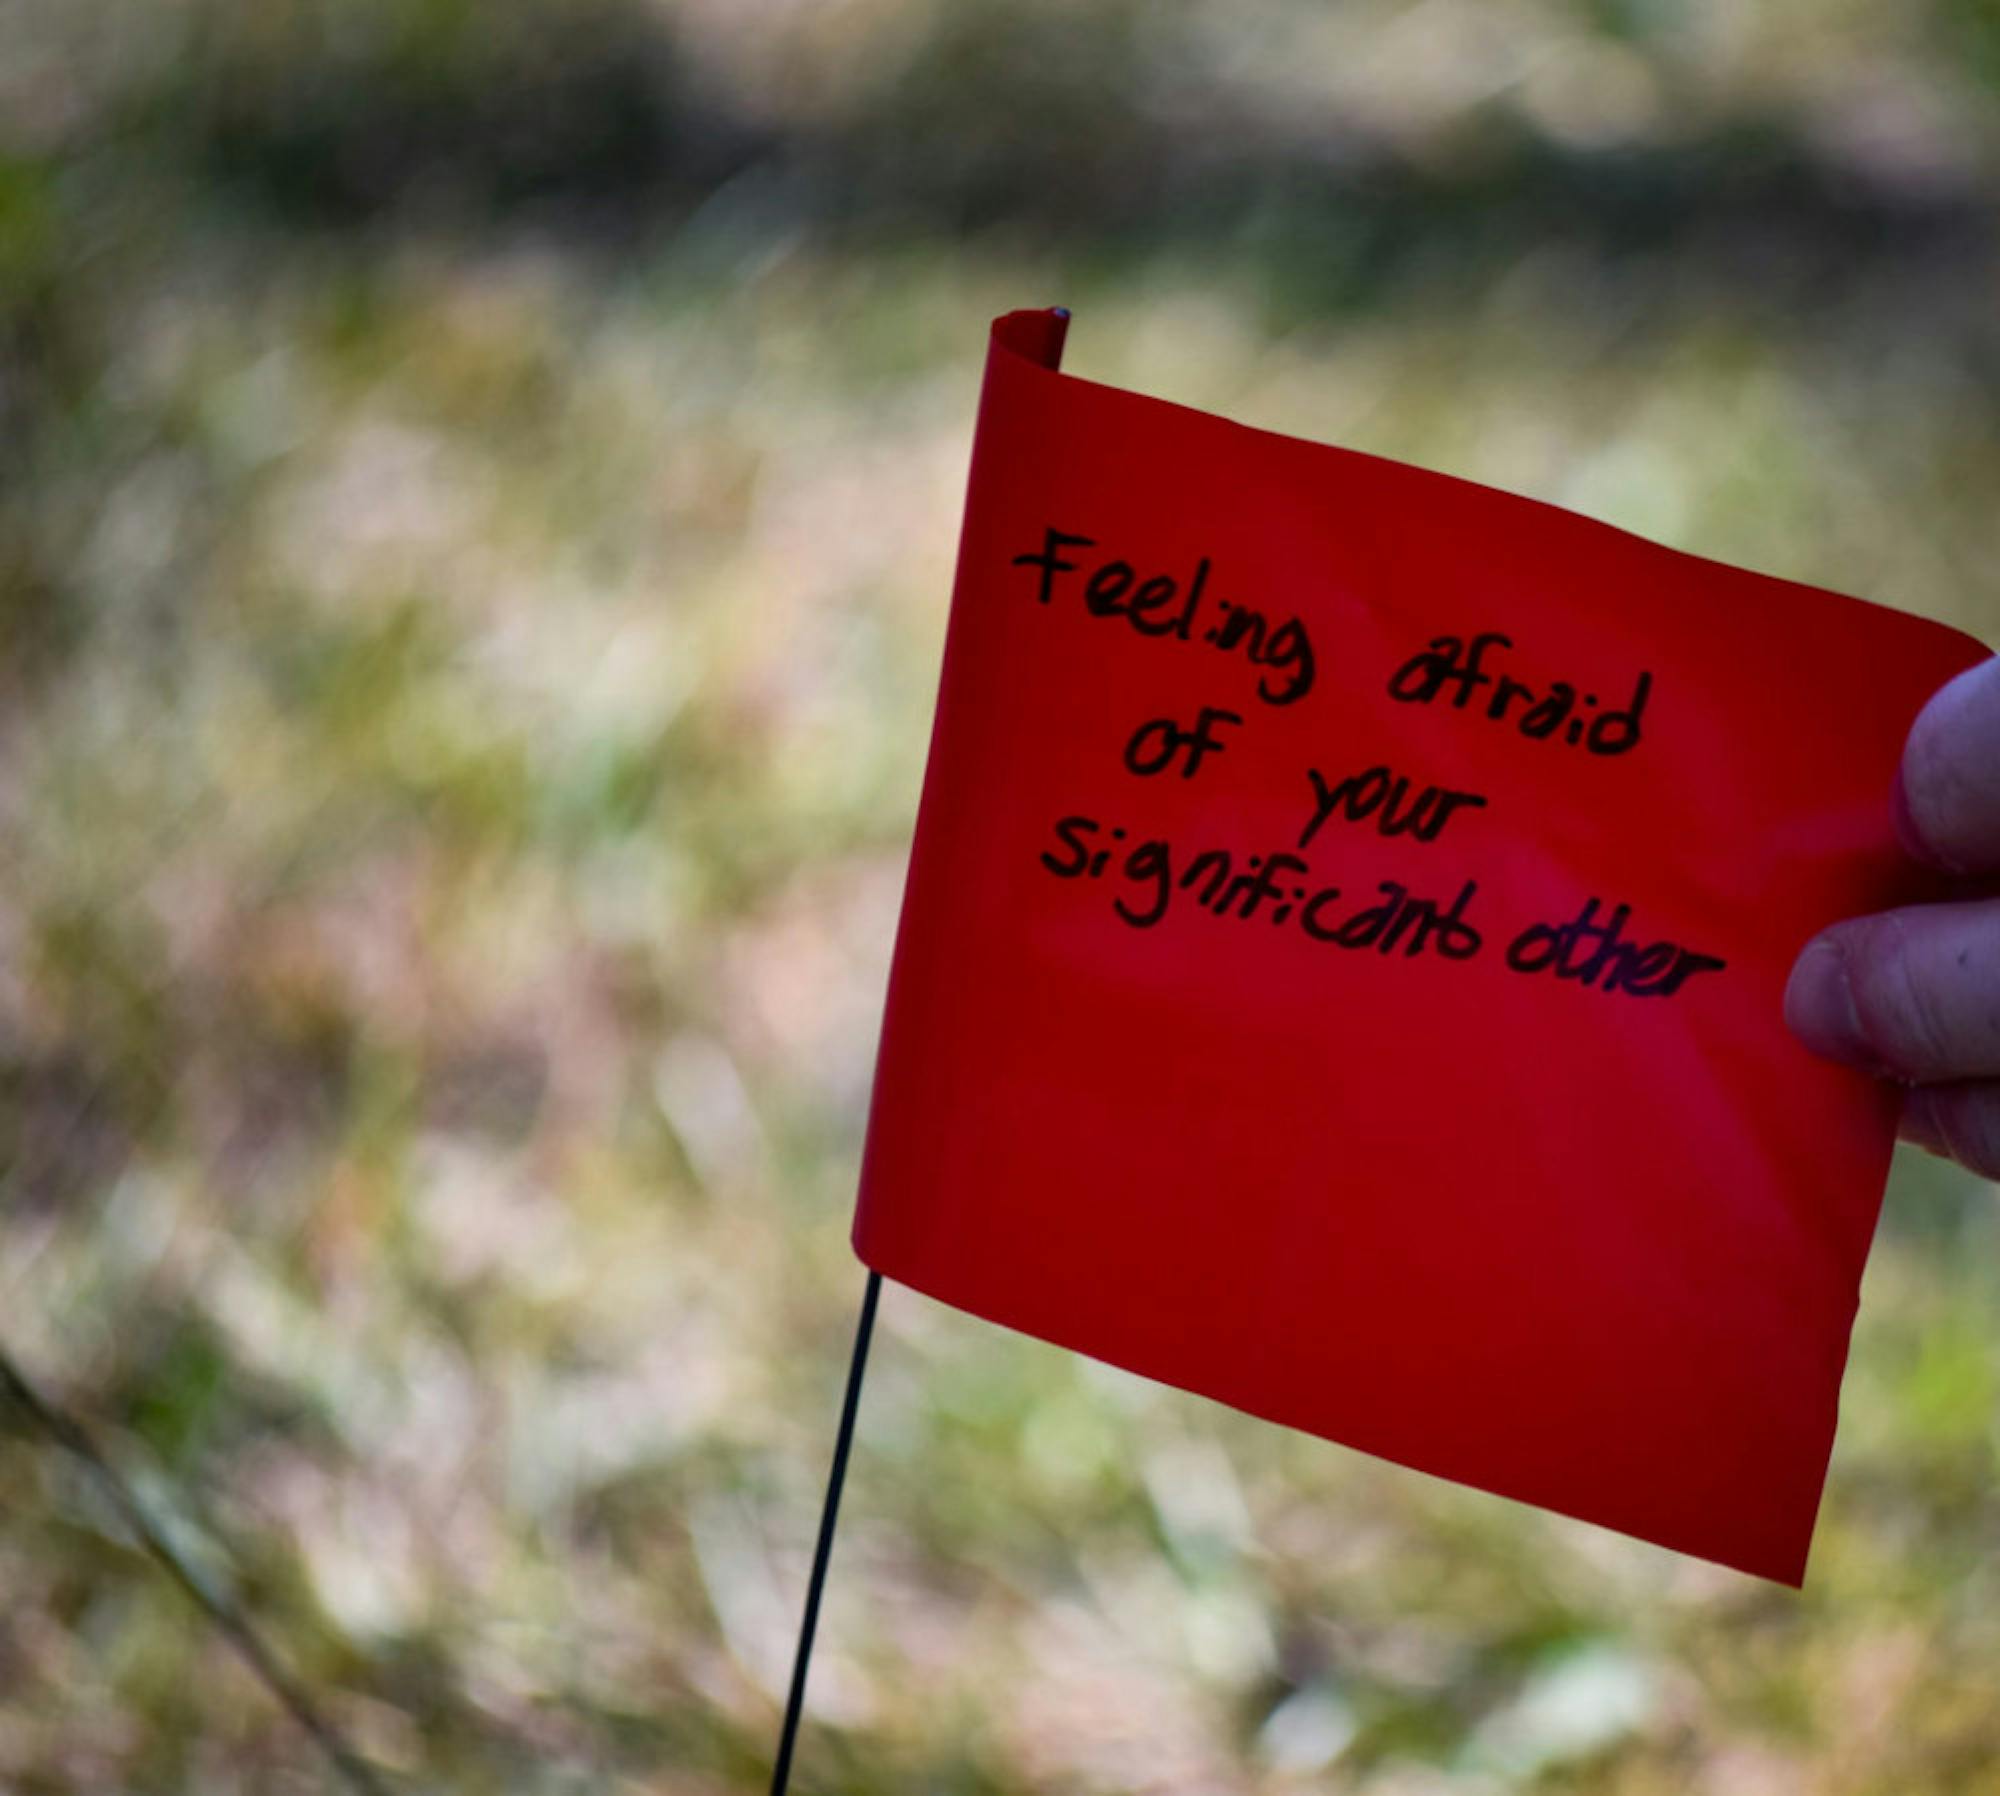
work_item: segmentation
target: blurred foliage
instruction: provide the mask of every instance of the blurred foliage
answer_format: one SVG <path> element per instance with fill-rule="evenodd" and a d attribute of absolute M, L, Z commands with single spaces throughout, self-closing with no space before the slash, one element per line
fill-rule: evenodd
<path fill-rule="evenodd" d="M 456 1791 L 757 1791 L 766 1777 L 859 1279 L 844 1244 L 860 1121 L 933 688 L 985 320 L 1011 304 L 1071 303 L 1077 371 L 1534 493 L 1693 548 L 1997 631 L 1990 525 L 2000 469 L 2000 28 L 1983 0 L 1879 8 L 1848 0 L 1091 0 L 263 0 L 0 0 L 0 1272 L 6 1345 L 78 1412 L 399 1786 Z M 813 1792 L 1839 1793 L 2000 1790 L 2000 1227 L 1988 1189 L 1916 1161 L 1900 1169 L 1869 1278 L 1810 1589 L 1800 1597 L 1288 1435 L 889 1293 L 797 1779 Z M 60 1458 L 0 1416 L 0 1778 L 12 1792 L 327 1788 L 308 1747 Z"/>

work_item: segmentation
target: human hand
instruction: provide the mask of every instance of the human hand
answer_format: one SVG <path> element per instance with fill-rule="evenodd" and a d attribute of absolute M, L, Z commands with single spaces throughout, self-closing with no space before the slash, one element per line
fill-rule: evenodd
<path fill-rule="evenodd" d="M 2000 897 L 1915 906 L 1840 922 L 1807 944 L 1793 970 L 1785 997 L 1785 1019 L 1806 1046 L 1823 1055 L 1905 1084 L 1900 1134 L 1989 1178 L 2000 1178 Z M 1934 695 L 1910 728 L 1896 790 L 1897 828 L 1907 853 L 1954 875 L 2000 874 L 2000 656 L 1963 672 Z"/>

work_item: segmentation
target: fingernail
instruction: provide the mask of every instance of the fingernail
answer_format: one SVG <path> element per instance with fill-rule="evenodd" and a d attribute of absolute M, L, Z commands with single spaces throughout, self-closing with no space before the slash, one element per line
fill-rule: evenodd
<path fill-rule="evenodd" d="M 1806 946 L 1794 967 L 1785 992 L 1784 1016 L 1793 1033 L 1814 1053 L 1852 1065 L 1873 1069 L 1873 1057 L 1864 1038 L 1853 998 L 1847 956 L 1837 937 L 1821 936 Z"/>
<path fill-rule="evenodd" d="M 1899 844 L 1907 856 L 1921 863 L 1934 866 L 1941 864 L 1936 853 L 1925 839 L 1914 818 L 1903 771 L 1899 765 L 1891 791 L 1891 808 L 1894 831 Z"/>

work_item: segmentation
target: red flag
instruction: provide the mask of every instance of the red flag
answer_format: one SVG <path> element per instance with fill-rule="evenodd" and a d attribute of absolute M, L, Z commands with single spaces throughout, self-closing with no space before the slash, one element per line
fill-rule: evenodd
<path fill-rule="evenodd" d="M 988 361 L 933 741 L 892 973 L 854 1235 L 860 1257 L 883 1274 L 986 1318 L 1365 1451 L 1785 1582 L 1800 1582 L 1828 1459 L 1851 1322 L 1893 1141 L 1895 1093 L 1806 1052 L 1783 1026 L 1780 996 L 1797 949 L 1831 920 L 1928 895 L 1896 847 L 1887 798 L 1905 730 L 1926 696 L 1984 649 L 1935 622 L 1682 554 L 1543 504 L 1384 460 L 1273 434 L 1056 372 L 1067 315 L 1027 311 L 996 322 Z"/>

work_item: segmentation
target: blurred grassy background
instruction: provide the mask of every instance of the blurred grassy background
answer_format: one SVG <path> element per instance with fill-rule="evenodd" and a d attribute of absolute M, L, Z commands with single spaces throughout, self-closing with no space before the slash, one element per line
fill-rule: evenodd
<path fill-rule="evenodd" d="M 763 1788 L 860 1279 L 844 1245 L 860 1120 L 927 728 L 986 319 L 1011 305 L 1071 304 L 1074 371 L 1534 493 L 1686 546 L 2000 633 L 1992 528 L 2000 477 L 2000 14 L 1985 0 L 1184 0 L 258 0 L 0 0 L 0 1336 L 105 1442 L 399 1787 L 474 1792 L 742 1792 Z M 2000 1791 L 2000 1225 L 1989 1189 L 1917 1159 L 1900 1167 L 1868 1285 L 1810 1589 L 1796 1596 L 1267 1428 L 889 1293 L 797 1781 L 807 1791 L 1737 1795 Z M 13 1793 L 327 1788 L 307 1746 L 60 1457 L 0 1416 L 0 1786 Z"/>

